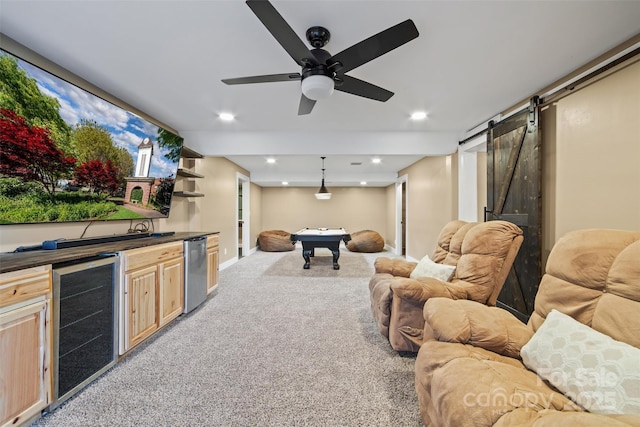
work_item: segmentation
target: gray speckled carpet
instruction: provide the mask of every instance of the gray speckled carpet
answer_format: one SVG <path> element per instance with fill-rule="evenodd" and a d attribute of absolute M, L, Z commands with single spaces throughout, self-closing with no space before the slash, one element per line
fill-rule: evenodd
<path fill-rule="evenodd" d="M 414 358 L 400 357 L 377 331 L 369 306 L 368 282 L 375 258 L 390 253 L 358 254 L 341 249 L 341 269 L 329 272 L 330 266 L 312 262 L 310 270 L 302 271 L 301 248 L 292 252 L 278 253 L 257 252 L 220 272 L 220 287 L 202 306 L 188 315 L 181 317 L 135 349 L 114 367 L 56 410 L 40 419 L 33 425 L 50 426 L 416 426 L 421 425 L 414 387 Z M 300 275 L 290 274 L 298 268 Z"/>

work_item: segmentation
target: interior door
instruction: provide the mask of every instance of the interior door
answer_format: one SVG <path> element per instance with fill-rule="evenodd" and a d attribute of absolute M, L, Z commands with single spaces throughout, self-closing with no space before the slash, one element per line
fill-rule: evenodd
<path fill-rule="evenodd" d="M 402 196 L 401 216 L 402 238 L 402 242 L 401 255 L 406 257 L 406 243 L 407 239 L 406 220 L 406 181 L 402 183 Z"/>
<path fill-rule="evenodd" d="M 485 220 L 507 220 L 519 226 L 524 231 L 524 240 L 512 269 L 498 298 L 498 305 L 507 309 L 525 321 L 533 311 L 534 301 L 541 276 L 541 227 L 542 211 L 541 188 L 541 148 L 540 144 L 537 99 L 532 99 L 531 107 L 489 128 L 487 144 L 487 204 Z"/>

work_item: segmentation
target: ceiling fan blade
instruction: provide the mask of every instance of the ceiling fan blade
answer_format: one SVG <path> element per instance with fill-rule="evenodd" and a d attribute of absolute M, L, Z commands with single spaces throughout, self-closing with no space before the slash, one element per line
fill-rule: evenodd
<path fill-rule="evenodd" d="M 411 19 L 405 21 L 387 29 L 352 46 L 335 55 L 327 61 L 327 64 L 338 62 L 343 65 L 334 69 L 339 74 L 343 74 L 372 60 L 418 37 L 419 33 L 415 25 Z"/>
<path fill-rule="evenodd" d="M 313 109 L 315 105 L 316 101 L 308 98 L 303 94 L 301 94 L 300 102 L 299 106 L 298 115 L 305 115 L 310 114 Z"/>
<path fill-rule="evenodd" d="M 288 74 L 279 74 L 265 75 L 244 77 L 238 78 L 222 79 L 222 82 L 229 85 L 256 83 L 278 82 L 285 81 L 301 80 L 301 75 L 298 73 L 292 73 Z"/>
<path fill-rule="evenodd" d="M 307 61 L 317 66 L 318 61 L 313 54 L 269 1 L 265 0 L 247 0 L 246 3 L 262 23 L 293 59 L 301 66 L 305 66 Z"/>
<path fill-rule="evenodd" d="M 394 93 L 382 88 L 367 82 L 347 75 L 344 75 L 340 77 L 343 81 L 341 85 L 336 85 L 335 90 L 344 92 L 378 101 L 385 102 L 394 95 Z"/>

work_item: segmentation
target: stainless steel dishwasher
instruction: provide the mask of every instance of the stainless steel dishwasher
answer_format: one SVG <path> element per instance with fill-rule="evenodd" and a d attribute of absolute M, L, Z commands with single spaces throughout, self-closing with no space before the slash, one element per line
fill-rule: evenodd
<path fill-rule="evenodd" d="M 184 313 L 189 313 L 205 301 L 207 294 L 207 236 L 200 236 L 184 240 L 185 272 L 184 284 L 185 286 L 185 304 Z"/>

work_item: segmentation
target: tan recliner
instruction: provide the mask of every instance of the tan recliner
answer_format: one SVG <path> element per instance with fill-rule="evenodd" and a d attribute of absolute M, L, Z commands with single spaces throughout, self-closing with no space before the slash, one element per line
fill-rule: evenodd
<path fill-rule="evenodd" d="M 409 278 L 417 263 L 400 259 L 378 258 L 375 263 L 375 273 L 369 284 L 372 311 L 380 332 L 389 339 L 392 348 L 400 352 L 417 352 L 423 340 L 422 335 L 424 326 L 423 309 L 424 303 L 431 297 L 445 297 L 453 299 L 468 299 L 490 305 L 494 305 L 523 240 L 522 230 L 512 223 L 505 221 L 492 221 L 485 223 L 469 223 L 462 221 L 452 221 L 442 229 L 432 260 L 438 263 L 457 266 L 450 282 L 444 282 L 431 277 Z"/>
<path fill-rule="evenodd" d="M 379 330 L 385 338 L 389 339 L 389 327 L 391 312 L 391 281 L 398 276 L 408 278 L 418 262 L 411 262 L 401 258 L 378 257 L 374 263 L 375 272 L 369 283 L 370 296 L 372 313 Z M 459 220 L 455 220 L 446 224 L 440 232 L 434 252 L 430 257 L 435 262 L 444 264 L 445 259 L 449 256 L 449 265 L 455 265 L 460 255 L 462 239 L 470 227 L 476 224 Z M 458 235 L 451 248 L 451 241 L 456 232 Z M 464 231 L 459 230 L 465 225 Z"/>
<path fill-rule="evenodd" d="M 579 349 L 583 345 L 593 346 L 593 330 L 605 335 L 604 353 L 615 351 L 615 343 L 606 341 L 607 337 L 640 349 L 640 232 L 590 229 L 571 232 L 559 239 L 550 254 L 536 297 L 534 311 L 526 325 L 505 310 L 468 301 L 454 301 L 443 298 L 433 298 L 425 304 L 423 312 L 425 320 L 424 334 L 425 340 L 416 358 L 415 381 L 422 420 L 426 426 L 553 426 L 557 425 L 604 426 L 640 426 L 640 415 L 625 414 L 607 415 L 587 412 L 570 398 L 571 390 L 560 391 L 565 380 L 568 387 L 578 385 L 569 375 L 575 373 L 583 377 L 583 386 L 595 386 L 598 391 L 609 393 L 608 389 L 603 389 L 612 379 L 610 373 L 604 373 L 603 356 Z M 538 354 L 541 360 L 555 368 L 544 367 L 536 372 L 527 368 L 521 358 L 521 350 L 530 340 L 545 347 Z M 550 338 L 547 332 L 556 326 L 555 317 L 564 316 L 570 322 L 577 321 L 592 328 L 578 334 L 564 332 L 573 330 L 576 326 L 558 325 L 555 333 L 566 333 L 570 338 Z M 582 358 L 592 366 L 586 370 L 574 359 L 567 365 L 562 350 L 575 357 Z M 531 340 L 553 310 L 557 312 L 545 332 Z M 640 382 L 636 381 L 631 393 L 637 405 L 640 394 Z M 613 395 L 606 395 L 603 402 L 612 403 Z M 555 378 L 557 389 L 546 382 Z M 626 378 L 624 372 L 618 372 L 614 377 Z M 610 386 L 620 387 L 615 380 Z M 531 347 L 524 352 L 530 356 Z"/>

